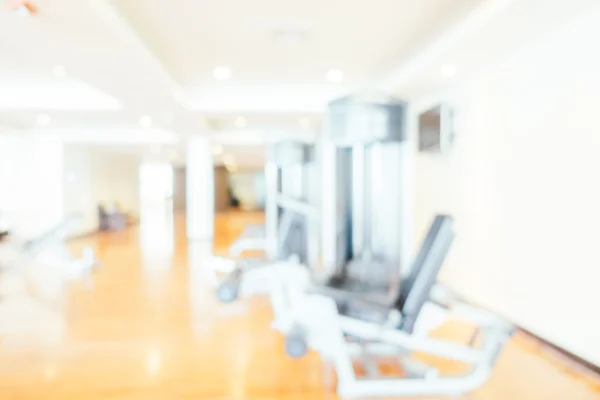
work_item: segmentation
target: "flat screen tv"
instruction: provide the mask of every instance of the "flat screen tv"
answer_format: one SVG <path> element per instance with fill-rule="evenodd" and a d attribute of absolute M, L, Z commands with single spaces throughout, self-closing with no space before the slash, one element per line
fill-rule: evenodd
<path fill-rule="evenodd" d="M 445 152 L 451 144 L 453 136 L 452 117 L 452 112 L 449 106 L 444 104 L 439 104 L 423 112 L 419 116 L 419 127 L 418 131 L 419 135 L 419 152 L 425 152 L 438 153 Z"/>

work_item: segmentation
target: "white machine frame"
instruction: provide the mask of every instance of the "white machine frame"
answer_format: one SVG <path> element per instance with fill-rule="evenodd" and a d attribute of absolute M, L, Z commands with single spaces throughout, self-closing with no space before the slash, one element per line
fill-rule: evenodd
<path fill-rule="evenodd" d="M 485 310 L 475 307 L 450 296 L 444 286 L 436 286 L 434 293 L 446 293 L 432 296 L 419 318 L 417 332 L 410 334 L 397 329 L 390 324 L 398 318 L 392 310 L 388 317 L 389 325 L 367 322 L 338 314 L 336 303 L 332 298 L 319 294 L 311 294 L 308 272 L 304 266 L 287 263 L 277 263 L 269 266 L 270 271 L 264 270 L 265 275 L 276 274 L 278 279 L 272 278 L 271 303 L 275 313 L 274 328 L 286 335 L 286 349 L 292 357 L 302 356 L 308 347 L 315 350 L 326 360 L 331 361 L 337 374 L 337 391 L 340 396 L 348 398 L 361 397 L 435 395 L 457 395 L 471 391 L 486 381 L 505 343 L 512 336 L 513 326 L 501 318 Z M 427 333 L 441 322 L 440 315 L 444 320 L 461 320 L 477 326 L 476 331 L 467 345 L 428 337 Z M 471 365 L 471 370 L 463 375 L 443 376 L 436 368 L 410 358 L 411 351 L 418 351 L 443 358 L 462 362 Z M 408 377 L 382 377 L 379 373 L 377 357 L 396 358 Z M 367 376 L 357 377 L 353 365 L 358 361 L 363 365 Z M 360 338 L 362 344 L 350 342 L 348 337 Z"/>
<path fill-rule="evenodd" d="M 228 252 L 230 257 L 241 257 L 244 252 L 249 251 L 265 251 L 267 246 L 266 243 L 265 225 L 249 225 L 229 248 Z"/>
<path fill-rule="evenodd" d="M 279 153 L 274 144 L 271 148 L 265 171 L 265 175 L 267 191 L 266 196 L 266 225 L 249 225 L 229 249 L 229 258 L 214 258 L 211 264 L 214 272 L 217 285 L 217 297 L 223 302 L 231 302 L 240 297 L 246 297 L 259 294 L 267 294 L 271 291 L 273 282 L 278 280 L 278 273 L 272 274 L 268 265 L 278 259 L 282 247 L 294 222 L 295 214 L 304 216 L 316 223 L 319 212 L 318 208 L 307 201 L 295 198 L 279 190 L 279 181 L 284 178 L 281 168 L 290 165 L 300 165 L 307 162 L 310 157 L 307 150 L 306 143 L 294 143 L 282 142 Z M 266 254 L 264 259 L 246 259 L 241 256 L 245 251 L 262 251 Z M 318 238 L 308 237 L 308 246 L 311 253 L 308 257 L 317 258 L 315 250 L 318 246 Z M 289 260 L 298 260 L 298 255 L 290 254 Z M 285 211 L 280 216 L 279 207 Z"/>
<path fill-rule="evenodd" d="M 338 165 L 332 154 L 322 156 L 329 179 L 322 178 L 322 204 L 317 207 L 282 193 L 270 192 L 274 201 L 267 204 L 266 244 L 268 260 L 276 260 L 278 247 L 283 242 L 292 222 L 284 219 L 275 224 L 269 216 L 279 218 L 278 207 L 298 213 L 315 222 L 321 222 L 321 230 L 308 243 L 324 238 L 318 257 L 308 257 L 307 266 L 295 260 L 275 261 L 250 271 L 242 277 L 243 270 L 235 268 L 221 289 L 231 290 L 228 295 L 269 293 L 275 317 L 272 326 L 285 335 L 285 350 L 290 357 L 301 358 L 311 348 L 332 364 L 337 375 L 337 391 L 340 396 L 350 398 L 356 397 L 458 395 L 476 389 L 488 378 L 501 351 L 514 330 L 512 325 L 494 314 L 466 303 L 435 281 L 454 236 L 452 218 L 446 215 L 436 216 L 408 275 L 400 279 L 400 265 L 396 261 L 397 232 L 377 230 L 369 223 L 370 232 L 377 232 L 386 250 L 383 254 L 384 264 L 370 254 L 373 241 L 365 239 L 365 220 L 371 221 L 369 212 L 362 210 L 365 203 L 357 196 L 357 209 L 351 216 L 357 223 L 348 228 L 347 219 L 355 204 L 340 206 L 331 191 L 334 187 L 339 198 L 348 198 L 347 187 L 335 187 L 336 182 L 352 183 L 356 177 L 335 174 L 347 170 Z M 359 180 L 363 182 L 364 146 L 370 143 L 401 142 L 404 137 L 406 106 L 404 102 L 350 97 L 331 104 L 329 114 L 330 150 L 336 150 L 334 145 L 353 146 L 352 167 L 357 166 Z M 431 330 L 450 318 L 464 321 L 476 327 L 467 343 L 458 343 L 429 337 Z M 421 352 L 433 356 L 462 363 L 470 369 L 466 373 L 450 375 L 413 357 L 413 352 Z M 374 276 L 373 266 L 388 266 L 390 286 L 382 296 L 382 286 L 368 285 Z M 365 249 L 357 265 L 347 261 L 348 253 L 340 245 L 340 238 Z M 391 358 L 398 362 L 403 374 L 397 377 L 381 374 L 380 363 Z M 351 189 L 358 193 L 383 194 L 383 186 L 370 190 L 356 184 Z M 267 176 L 276 177 L 277 163 L 267 167 Z M 366 273 L 353 274 L 349 267 L 358 265 Z M 353 366 L 361 363 L 365 373 L 357 374 Z M 394 147 L 389 147 L 395 157 L 399 154 Z M 391 218 L 387 223 L 394 223 L 396 218 Z"/>
<path fill-rule="evenodd" d="M 276 316 L 272 326 L 286 335 L 286 352 L 294 358 L 302 357 L 309 348 L 316 350 L 327 360 L 332 362 L 337 374 L 338 394 L 344 397 L 413 396 L 420 395 L 458 395 L 472 390 L 483 384 L 489 376 L 502 349 L 514 332 L 512 324 L 486 310 L 467 304 L 442 285 L 433 283 L 453 236 L 449 217 L 437 216 L 413 265 L 414 273 L 406 280 L 410 285 L 401 310 L 395 301 L 390 306 L 374 302 L 360 293 L 353 293 L 312 284 L 311 273 L 306 267 L 292 263 L 281 263 L 269 266 L 271 275 L 277 273 L 278 281 L 272 283 L 271 302 Z M 449 319 L 464 321 L 475 328 L 468 343 L 459 343 L 427 337 L 430 331 Z M 413 351 L 464 363 L 471 369 L 463 375 L 444 375 L 432 365 L 426 364 L 410 357 Z M 384 316 L 376 322 L 340 314 L 336 300 L 363 307 Z M 407 376 L 398 377 L 380 376 L 378 364 L 381 357 L 396 359 Z M 362 364 L 367 375 L 358 377 L 353 366 L 358 362 Z M 350 338 L 359 338 L 358 343 L 352 342 Z"/>
<path fill-rule="evenodd" d="M 273 326 L 286 335 L 288 340 L 299 332 L 308 347 L 317 351 L 326 359 L 333 363 L 337 376 L 337 391 L 340 396 L 349 398 L 360 397 L 432 395 L 458 395 L 475 389 L 487 380 L 505 343 L 512 336 L 512 327 L 494 315 L 464 303 L 455 302 L 449 309 L 445 310 L 446 318 L 453 318 L 476 324 L 481 331 L 479 347 L 430 338 L 421 334 L 408 334 L 398 329 L 339 315 L 334 300 L 325 296 L 315 294 L 295 297 L 297 301 L 290 303 L 289 299 L 294 297 L 282 293 L 272 296 L 273 308 L 278 311 Z M 411 351 L 420 351 L 428 354 L 466 363 L 472 366 L 471 371 L 464 375 L 442 376 L 436 368 L 409 358 Z M 378 372 L 377 357 L 396 357 L 409 377 L 382 377 Z M 367 376 L 358 377 L 353 366 L 358 360 L 363 366 Z M 368 344 L 350 343 L 346 336 L 359 338 Z"/>
<path fill-rule="evenodd" d="M 9 284 L 14 278 L 34 281 L 38 289 L 45 288 L 46 293 L 48 287 L 53 292 L 60 289 L 64 282 L 89 277 L 94 269 L 100 265 L 92 248 L 88 246 L 83 248 L 81 258 L 72 256 L 65 242 L 65 236 L 80 219 L 79 215 L 71 215 L 51 229 L 31 240 L 22 240 L 11 238 L 0 244 L 0 298 L 22 293 L 20 285 Z"/>

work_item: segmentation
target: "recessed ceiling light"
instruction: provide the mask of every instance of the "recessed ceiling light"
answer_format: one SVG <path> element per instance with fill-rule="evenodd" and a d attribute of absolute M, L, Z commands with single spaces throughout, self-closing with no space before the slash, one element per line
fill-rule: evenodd
<path fill-rule="evenodd" d="M 304 118 L 300 118 L 298 122 L 300 126 L 304 129 L 309 129 L 312 125 L 311 119 L 306 117 L 302 117 Z"/>
<path fill-rule="evenodd" d="M 327 80 L 333 83 L 338 83 L 342 81 L 343 79 L 343 74 L 341 70 L 337 69 L 331 69 L 327 72 L 326 76 Z"/>
<path fill-rule="evenodd" d="M 217 156 L 218 155 L 222 154 L 223 150 L 223 147 L 219 144 L 214 144 L 212 147 L 212 151 L 213 155 Z"/>
<path fill-rule="evenodd" d="M 66 76 L 66 70 L 64 66 L 60 65 L 55 65 L 52 70 L 53 75 L 57 77 L 62 77 Z"/>
<path fill-rule="evenodd" d="M 139 124 L 144 128 L 148 128 L 152 126 L 153 121 L 151 117 L 147 115 L 143 115 L 139 120 Z"/>
<path fill-rule="evenodd" d="M 47 114 L 38 114 L 36 118 L 36 123 L 40 126 L 45 126 L 50 124 L 51 123 L 51 119 L 49 115 Z"/>
<path fill-rule="evenodd" d="M 444 64 L 440 69 L 441 72 L 444 77 L 451 77 L 455 75 L 457 70 L 456 66 L 453 64 Z"/>
<path fill-rule="evenodd" d="M 239 128 L 243 128 L 246 127 L 247 123 L 247 121 L 245 117 L 241 116 L 239 117 L 237 117 L 234 122 L 235 127 Z"/>
<path fill-rule="evenodd" d="M 217 66 L 213 71 L 213 75 L 216 79 L 220 81 L 224 81 L 230 79 L 232 75 L 232 72 L 230 68 L 226 66 Z"/>

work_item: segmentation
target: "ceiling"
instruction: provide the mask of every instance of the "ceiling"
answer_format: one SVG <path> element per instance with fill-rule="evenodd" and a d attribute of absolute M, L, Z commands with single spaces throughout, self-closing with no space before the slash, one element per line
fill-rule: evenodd
<path fill-rule="evenodd" d="M 40 12 L 24 18 L 0 1 L 0 130 L 16 130 L 59 136 L 75 141 L 139 145 L 142 152 L 152 145 L 179 146 L 177 153 L 184 157 L 186 135 L 207 134 L 235 156 L 240 164 L 260 164 L 266 143 L 281 137 L 312 139 L 320 129 L 322 112 L 330 99 L 353 92 L 376 88 L 410 97 L 465 76 L 514 47 L 539 35 L 569 17 L 592 6 L 596 0 L 353 0 L 32 0 Z M 232 77 L 224 81 L 215 79 L 214 68 L 226 65 Z M 440 75 L 440 66 L 450 63 L 457 69 L 453 77 Z M 335 68 L 340 82 L 329 82 L 327 72 Z"/>
<path fill-rule="evenodd" d="M 178 82 L 184 85 L 213 85 L 212 69 L 218 65 L 229 65 L 233 71 L 233 82 L 255 85 L 303 85 L 326 86 L 325 75 L 329 68 L 341 68 L 349 85 L 364 85 L 383 72 L 402 50 L 429 33 L 432 27 L 447 23 L 457 10 L 476 3 L 476 0 L 371 0 L 255 0 L 251 1 L 229 0 L 182 0 L 166 2 L 162 0 L 121 0 L 115 3 L 120 11 L 173 75 Z M 288 38 L 295 35 L 294 41 Z"/>

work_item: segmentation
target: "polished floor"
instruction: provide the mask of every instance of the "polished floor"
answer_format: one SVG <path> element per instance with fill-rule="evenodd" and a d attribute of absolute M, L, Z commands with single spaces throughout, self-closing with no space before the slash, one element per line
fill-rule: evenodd
<path fill-rule="evenodd" d="M 74 252 L 84 245 L 94 246 L 102 263 L 90 279 L 69 283 L 64 297 L 53 300 L 22 302 L 18 312 L 7 312 L 0 301 L 0 328 L 17 327 L 13 329 L 0 329 L 0 399 L 250 399 L 333 399 L 335 378 L 330 366 L 323 364 L 315 353 L 301 360 L 292 360 L 284 355 L 281 337 L 269 328 L 271 312 L 264 298 L 227 305 L 217 304 L 211 291 L 211 279 L 205 258 L 213 249 L 198 243 L 186 243 L 184 218 L 158 215 L 144 218 L 140 226 L 121 233 L 103 234 L 83 239 L 73 244 Z M 492 377 L 485 386 L 463 398 L 470 399 L 600 399 L 600 383 L 593 377 L 548 352 L 538 343 L 523 335 L 517 335 L 504 352 Z M 216 223 L 215 252 L 222 253 L 247 224 L 260 222 L 262 215 L 247 213 L 219 214 Z"/>

